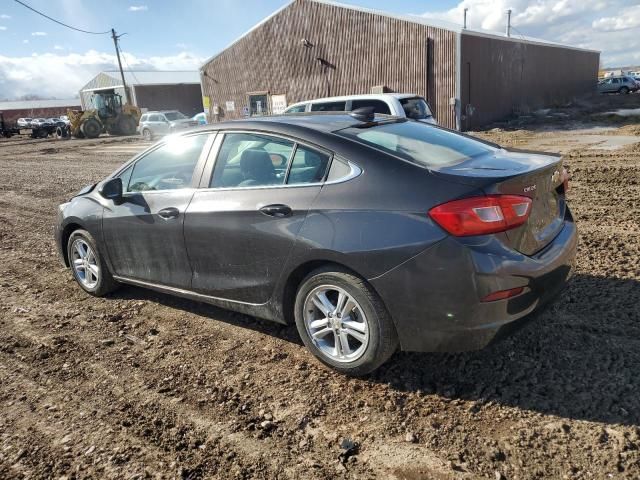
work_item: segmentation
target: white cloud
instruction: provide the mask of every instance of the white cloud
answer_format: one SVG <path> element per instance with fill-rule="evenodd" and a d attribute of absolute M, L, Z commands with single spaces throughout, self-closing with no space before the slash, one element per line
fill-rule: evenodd
<path fill-rule="evenodd" d="M 65 48 L 59 45 L 54 45 L 53 48 L 55 50 L 61 51 Z"/>
<path fill-rule="evenodd" d="M 633 7 L 631 7 L 616 16 L 603 17 L 593 21 L 591 26 L 595 29 L 603 31 L 617 31 L 640 27 L 640 5 Z"/>
<path fill-rule="evenodd" d="M 148 6 L 146 5 L 141 5 L 137 6 L 131 6 L 127 9 L 132 12 L 142 11 L 146 11 L 148 10 Z"/>
<path fill-rule="evenodd" d="M 0 91 L 3 97 L 14 98 L 29 94 L 36 94 L 46 97 L 68 98 L 76 96 L 80 88 L 101 71 L 110 70 L 117 70 L 117 61 L 114 54 L 91 50 L 83 54 L 71 53 L 66 54 L 54 53 L 37 54 L 21 57 L 8 57 L 0 55 Z M 128 53 L 123 54 L 126 65 L 133 70 L 197 70 L 205 60 L 191 53 L 183 52 L 172 56 L 137 57 Z"/>
<path fill-rule="evenodd" d="M 184 50 L 187 49 L 187 44 L 183 43 L 176 43 L 175 46 L 180 49 Z"/>
<path fill-rule="evenodd" d="M 4 26 L 0 26 L 0 31 L 6 31 L 7 29 L 8 28 Z"/>
<path fill-rule="evenodd" d="M 21 42 L 24 44 L 28 44 L 29 42 L 29 40 L 27 39 L 25 39 Z"/>
<path fill-rule="evenodd" d="M 47 36 L 47 32 L 37 31 L 30 34 L 33 36 Z"/>
<path fill-rule="evenodd" d="M 513 36 L 525 35 L 601 51 L 601 59 L 605 66 L 626 66 L 640 63 L 640 33 L 637 29 L 640 25 L 640 7 L 635 0 L 460 0 L 456 6 L 448 10 L 424 13 L 424 17 L 436 17 L 462 25 L 464 8 L 468 8 L 467 18 L 469 28 L 481 29 L 504 32 L 506 27 L 506 10 L 510 8 L 512 13 Z"/>
<path fill-rule="evenodd" d="M 0 14 L 0 19 L 11 19 L 11 16 L 6 14 Z"/>

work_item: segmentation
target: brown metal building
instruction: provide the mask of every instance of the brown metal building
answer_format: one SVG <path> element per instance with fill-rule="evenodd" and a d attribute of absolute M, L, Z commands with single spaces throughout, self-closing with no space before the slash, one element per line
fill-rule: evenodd
<path fill-rule="evenodd" d="M 420 94 L 428 100 L 439 123 L 447 127 L 467 130 L 519 113 L 566 101 L 595 87 L 599 63 L 599 52 L 518 36 L 507 37 L 498 33 L 467 30 L 450 23 L 416 16 L 398 15 L 321 0 L 293 0 L 206 62 L 201 69 L 201 80 L 205 104 L 210 103 L 211 120 L 233 119 L 241 116 L 281 112 L 282 105 L 320 97 L 388 91 Z"/>
<path fill-rule="evenodd" d="M 198 72 L 194 71 L 126 71 L 124 75 L 131 102 L 139 107 L 144 111 L 163 110 L 178 110 L 188 116 L 192 116 L 202 111 L 202 95 Z M 95 92 L 117 93 L 121 95 L 124 101 L 125 94 L 120 73 L 107 71 L 99 73 L 79 91 L 83 109 L 91 109 L 91 97 Z"/>

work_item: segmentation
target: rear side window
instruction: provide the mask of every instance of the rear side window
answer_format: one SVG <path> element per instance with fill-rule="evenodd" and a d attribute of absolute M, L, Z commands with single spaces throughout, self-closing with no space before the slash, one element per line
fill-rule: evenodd
<path fill-rule="evenodd" d="M 294 143 L 283 139 L 266 135 L 245 133 L 226 133 L 216 160 L 210 186 L 215 188 L 244 187 L 254 187 L 284 184 L 288 164 L 294 149 Z"/>
<path fill-rule="evenodd" d="M 433 168 L 460 163 L 471 158 L 495 151 L 495 148 L 462 135 L 419 122 L 400 121 L 400 122 L 388 123 L 367 128 L 350 127 L 337 132 L 343 136 L 425 167 Z"/>
<path fill-rule="evenodd" d="M 315 103 L 311 105 L 311 111 L 345 111 L 346 107 L 346 102 L 331 102 Z"/>
<path fill-rule="evenodd" d="M 299 184 L 316 183 L 321 182 L 324 178 L 329 160 L 329 155 L 316 151 L 303 146 L 297 146 L 295 153 L 287 179 L 287 184 Z"/>
<path fill-rule="evenodd" d="M 351 167 L 346 163 L 336 158 L 335 157 L 331 165 L 327 179 L 328 182 L 332 182 L 337 181 L 344 179 L 351 174 Z"/>
<path fill-rule="evenodd" d="M 359 100 L 353 100 L 351 105 L 351 109 L 355 110 L 359 108 L 370 107 L 374 107 L 374 112 L 381 114 L 391 114 L 389 107 L 386 102 L 380 100 L 368 99 L 361 99 Z"/>
<path fill-rule="evenodd" d="M 145 114 L 141 116 L 140 121 L 141 122 L 146 122 L 148 117 L 149 116 Z"/>

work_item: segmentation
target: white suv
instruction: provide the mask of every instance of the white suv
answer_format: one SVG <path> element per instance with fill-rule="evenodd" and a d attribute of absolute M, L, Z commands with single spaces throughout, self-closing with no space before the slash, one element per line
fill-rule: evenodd
<path fill-rule="evenodd" d="M 365 107 L 375 107 L 375 113 L 385 114 L 408 118 L 427 123 L 436 124 L 429 106 L 423 97 L 413 94 L 387 93 L 389 94 L 371 94 L 331 97 L 321 98 L 292 104 L 283 112 L 284 114 L 293 113 L 321 111 L 350 111 Z"/>

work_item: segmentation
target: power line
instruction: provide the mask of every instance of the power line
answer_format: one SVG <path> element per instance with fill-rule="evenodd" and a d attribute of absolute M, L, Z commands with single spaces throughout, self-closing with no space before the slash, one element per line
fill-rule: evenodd
<path fill-rule="evenodd" d="M 98 32 L 89 31 L 74 27 L 57 20 L 37 10 L 26 4 L 20 0 L 14 0 L 19 4 L 36 13 L 54 22 L 63 26 L 83 33 L 97 35 L 108 34 L 112 31 Z"/>

